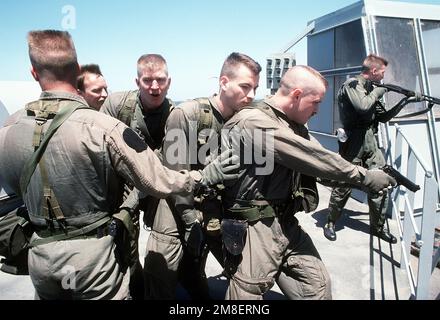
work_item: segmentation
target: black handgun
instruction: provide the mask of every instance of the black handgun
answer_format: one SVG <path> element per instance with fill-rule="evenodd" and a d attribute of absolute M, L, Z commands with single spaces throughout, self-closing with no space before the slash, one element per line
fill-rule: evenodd
<path fill-rule="evenodd" d="M 386 165 L 380 169 L 395 179 L 398 185 L 402 185 L 409 190 L 413 192 L 418 192 L 416 191 L 420 190 L 420 186 L 414 183 L 410 180 L 404 176 L 390 165 Z"/>

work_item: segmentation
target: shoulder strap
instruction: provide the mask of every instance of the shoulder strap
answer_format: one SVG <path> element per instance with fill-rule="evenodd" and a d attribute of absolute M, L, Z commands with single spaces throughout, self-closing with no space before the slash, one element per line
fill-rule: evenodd
<path fill-rule="evenodd" d="M 211 103 L 208 98 L 195 98 L 197 99 L 193 99 L 198 102 L 199 106 L 199 111 L 197 125 L 197 133 L 198 141 L 199 145 L 203 145 L 206 144 L 207 140 L 208 137 L 200 133 L 204 130 L 207 129 L 211 129 L 213 122 L 213 112 Z"/>
<path fill-rule="evenodd" d="M 81 103 L 77 103 L 75 106 L 68 108 L 64 108 L 56 114 L 41 142 L 38 147 L 34 152 L 31 157 L 25 164 L 20 180 L 20 187 L 22 196 L 26 193 L 28 185 L 37 165 L 39 162 L 46 148 L 49 141 L 54 134 L 66 119 L 70 117 L 73 112 L 79 109 L 90 109 L 89 107 Z M 38 120 L 37 115 L 35 120 Z"/>
<path fill-rule="evenodd" d="M 213 115 L 212 107 L 210 102 L 208 98 L 196 98 L 195 100 L 198 102 L 200 107 L 199 110 L 198 125 L 197 123 L 198 128 L 198 132 L 199 132 L 205 129 L 209 129 L 212 127 Z"/>
<path fill-rule="evenodd" d="M 134 114 L 137 102 L 138 96 L 138 91 L 129 91 L 125 96 L 122 101 L 121 104 L 122 105 L 117 116 L 117 118 L 128 126 L 130 126 L 130 124 Z"/>

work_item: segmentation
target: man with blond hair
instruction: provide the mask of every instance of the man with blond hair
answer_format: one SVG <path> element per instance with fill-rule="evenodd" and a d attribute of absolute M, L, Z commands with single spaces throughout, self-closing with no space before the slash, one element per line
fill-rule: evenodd
<path fill-rule="evenodd" d="M 102 112 L 120 120 L 136 131 L 152 150 L 159 150 L 165 133 L 165 123 L 174 105 L 172 101 L 166 97 L 172 80 L 169 76 L 167 63 L 164 57 L 159 54 L 144 54 L 137 60 L 137 76 L 135 80 L 138 89 L 133 91 L 117 92 L 110 95 L 105 102 L 100 112 Z M 138 243 L 135 241 L 131 250 L 133 255 L 133 262 L 132 275 L 130 283 L 132 298 L 138 300 L 143 299 L 144 295 L 144 282 L 142 268 L 139 260 L 138 249 Z M 140 210 L 144 211 L 144 220 L 153 219 L 158 202 L 158 200 L 150 197 L 146 197 L 135 200 L 131 205 L 131 210 L 138 237 L 140 232 L 140 227 L 139 220 Z M 136 189 L 133 193 L 133 200 L 138 197 Z M 127 189 L 132 189 L 132 186 L 127 186 Z"/>
<path fill-rule="evenodd" d="M 174 299 L 178 278 L 193 300 L 209 300 L 209 289 L 204 269 L 209 249 L 222 266 L 223 260 L 219 224 L 222 210 L 218 192 L 213 189 L 211 194 L 200 197 L 196 202 L 193 196 L 183 197 L 170 197 L 167 201 L 161 200 L 148 241 L 144 269 L 145 280 L 148 284 L 146 298 L 151 299 Z M 243 106 L 253 102 L 259 83 L 260 65 L 250 57 L 242 53 L 234 52 L 227 56 L 220 71 L 218 93 L 211 96 L 188 100 L 177 106 L 169 116 L 166 126 L 166 134 L 163 144 L 164 165 L 175 170 L 202 168 L 206 165 L 206 157 L 212 157 L 216 154 L 198 154 L 212 144 L 217 145 L 224 122 Z M 184 159 L 177 163 L 173 157 L 176 141 Z M 178 140 L 173 139 L 176 132 L 181 133 Z M 214 148 L 213 153 L 217 153 L 218 149 Z"/>

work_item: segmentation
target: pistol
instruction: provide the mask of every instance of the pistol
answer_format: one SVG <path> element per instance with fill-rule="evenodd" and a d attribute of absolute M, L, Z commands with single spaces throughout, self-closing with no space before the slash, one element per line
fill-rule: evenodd
<path fill-rule="evenodd" d="M 386 165 L 380 169 L 395 179 L 398 185 L 402 185 L 409 190 L 413 192 L 418 192 L 416 191 L 420 190 L 420 186 L 414 183 L 410 180 L 404 176 L 390 165 Z"/>

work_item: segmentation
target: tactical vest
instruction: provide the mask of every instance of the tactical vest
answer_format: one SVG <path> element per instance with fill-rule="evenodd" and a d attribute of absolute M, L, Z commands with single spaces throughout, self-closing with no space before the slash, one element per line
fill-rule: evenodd
<path fill-rule="evenodd" d="M 51 228 L 59 227 L 63 229 L 66 229 L 65 217 L 61 209 L 55 194 L 49 182 L 44 153 L 45 146 L 47 145 L 48 141 L 58 128 L 75 110 L 89 108 L 89 107 L 79 102 L 72 102 L 70 107 L 65 106 L 65 111 L 69 110 L 68 112 L 58 125 L 53 120 L 59 113 L 60 104 L 58 100 L 51 101 L 37 100 L 26 105 L 25 109 L 28 116 L 34 116 L 35 120 L 35 125 L 32 144 L 34 148 L 34 153 L 32 157 L 25 165 L 20 182 L 22 196 L 25 194 L 31 177 L 36 167 L 39 166 L 43 189 L 43 199 L 42 203 L 41 214 L 46 221 L 47 225 Z M 48 120 L 52 121 L 46 133 L 43 133 L 44 125 Z"/>
<path fill-rule="evenodd" d="M 197 130 L 198 144 L 198 148 L 203 145 L 207 143 L 209 136 L 208 137 L 204 131 L 206 129 L 211 129 L 213 124 L 213 112 L 211 103 L 208 98 L 197 98 L 193 100 L 198 102 L 199 106 L 198 113 Z"/>
<path fill-rule="evenodd" d="M 122 101 L 122 106 L 119 111 L 117 117 L 119 120 L 136 131 L 152 150 L 158 149 L 161 145 L 162 141 L 155 141 L 149 132 L 148 128 L 145 122 L 140 103 L 139 89 L 134 91 L 130 91 L 125 94 Z M 166 102 L 164 107 L 166 108 L 162 114 L 160 126 L 160 131 L 164 133 L 166 122 L 168 117 L 170 113 L 174 108 L 174 104 L 171 100 L 166 98 L 163 102 Z"/>
<path fill-rule="evenodd" d="M 360 115 L 354 110 L 351 102 L 345 93 L 345 90 L 347 87 L 356 88 L 360 81 L 356 78 L 351 78 L 346 80 L 343 85 L 339 89 L 337 95 L 338 106 L 340 115 L 340 118 L 343 125 L 344 129 L 348 130 L 348 134 L 350 134 L 350 130 L 366 130 L 370 128 L 377 132 L 378 123 L 376 119 L 375 112 L 376 108 L 380 108 L 381 110 L 386 111 L 386 110 L 382 103 L 378 100 L 368 113 L 364 115 Z M 368 95 L 374 88 L 370 81 L 369 83 L 367 82 L 365 87 L 364 87 Z"/>
<path fill-rule="evenodd" d="M 41 211 L 41 215 L 46 220 L 47 228 L 40 230 L 36 230 L 41 239 L 33 239 L 26 247 L 28 248 L 53 242 L 77 238 L 83 238 L 101 236 L 112 233 L 110 229 L 107 230 L 107 223 L 111 221 L 111 217 L 107 215 L 81 228 L 73 227 L 67 225 L 65 216 L 62 211 L 55 194 L 49 182 L 44 153 L 49 141 L 61 125 L 70 117 L 72 113 L 79 109 L 90 109 L 90 107 L 80 102 L 75 101 L 71 101 L 61 109 L 59 100 L 47 101 L 39 100 L 26 105 L 25 109 L 28 116 L 34 116 L 36 122 L 34 131 L 33 140 L 34 153 L 25 163 L 20 181 L 21 193 L 23 197 L 27 192 L 27 188 L 31 178 L 37 166 L 39 166 L 43 189 L 43 198 Z M 113 221 L 120 220 L 131 236 L 132 226 L 131 219 L 128 212 L 120 212 L 113 215 Z M 48 120 L 52 120 L 46 132 L 42 133 L 44 125 Z"/>
<path fill-rule="evenodd" d="M 283 214 L 294 214 L 300 211 L 311 212 L 315 210 L 319 203 L 319 196 L 316 183 L 316 178 L 297 172 L 292 172 L 292 183 L 291 187 L 292 193 L 289 199 L 283 203 L 272 203 L 264 199 L 245 201 L 239 200 L 239 204 L 243 205 L 247 209 L 236 208 L 232 208 L 228 210 L 236 219 L 245 220 L 250 222 L 273 217 Z M 257 109 L 276 121 L 279 121 L 271 107 L 262 103 L 257 103 L 245 109 Z M 297 127 L 294 132 L 307 140 L 311 140 L 306 129 L 302 127 Z M 263 192 L 268 189 L 270 183 L 270 179 L 266 178 L 262 186 Z"/>
<path fill-rule="evenodd" d="M 222 217 L 221 191 L 225 187 L 221 184 L 219 184 L 205 189 L 204 193 L 198 197 L 195 198 L 196 208 L 200 210 L 203 214 L 203 217 L 207 233 L 212 236 L 218 235 L 220 232 L 220 221 Z M 204 129 L 212 129 L 214 117 L 213 110 L 213 106 L 208 98 L 204 97 L 205 98 L 199 98 L 193 99 L 198 102 L 197 131 L 197 135 L 198 139 L 197 144 L 197 151 L 199 151 L 201 147 L 207 143 L 209 139 L 209 131 Z M 217 132 L 219 138 L 221 132 Z M 200 169 L 204 168 L 200 165 Z"/>

